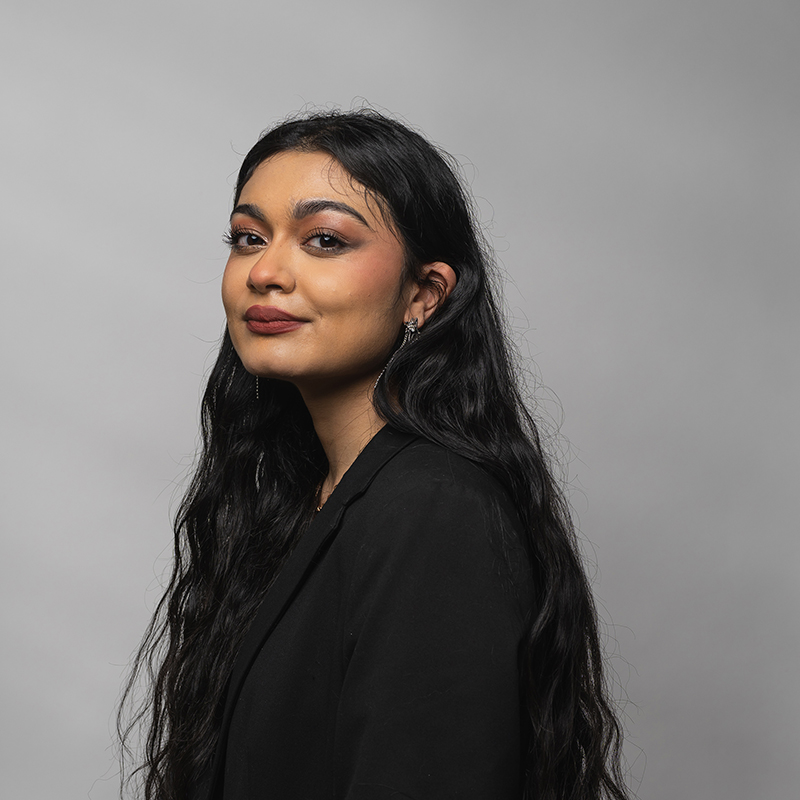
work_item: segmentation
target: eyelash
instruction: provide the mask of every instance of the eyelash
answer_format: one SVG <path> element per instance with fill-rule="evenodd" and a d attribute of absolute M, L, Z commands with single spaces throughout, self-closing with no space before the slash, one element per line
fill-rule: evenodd
<path fill-rule="evenodd" d="M 311 231 L 304 241 L 304 245 L 312 248 L 313 250 L 325 252 L 340 252 L 348 246 L 340 236 L 330 230 L 322 229 L 316 229 Z M 334 247 L 320 247 L 308 244 L 314 239 L 319 237 L 323 237 L 330 240 L 334 243 Z"/>
<path fill-rule="evenodd" d="M 263 237 L 253 231 L 242 228 L 230 228 L 223 236 L 223 241 L 233 252 L 245 252 L 261 245 L 243 245 L 238 243 L 238 240 L 244 236 L 248 235 L 260 239 L 263 243 Z"/>
<path fill-rule="evenodd" d="M 327 229 L 313 229 L 303 241 L 303 245 L 317 252 L 331 253 L 340 252 L 346 248 L 348 244 L 337 234 Z M 247 252 L 266 243 L 261 235 L 245 228 L 230 228 L 223 236 L 223 241 L 233 252 Z M 330 247 L 320 247 L 309 243 L 320 236 L 331 241 L 334 246 Z M 237 243 L 243 236 L 252 236 L 260 240 L 260 244 L 245 245 Z"/>

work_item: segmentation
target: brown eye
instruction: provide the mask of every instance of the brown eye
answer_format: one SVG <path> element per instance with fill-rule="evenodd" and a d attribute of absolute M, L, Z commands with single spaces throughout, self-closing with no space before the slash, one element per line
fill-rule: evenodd
<path fill-rule="evenodd" d="M 251 233 L 243 233 L 238 238 L 238 242 L 240 246 L 249 247 L 255 247 L 263 244 L 263 239 L 255 234 Z"/>
<path fill-rule="evenodd" d="M 264 246 L 266 242 L 263 237 L 253 232 L 232 230 L 225 235 L 224 240 L 227 245 L 234 251 L 244 251 Z"/>
<path fill-rule="evenodd" d="M 329 252 L 333 252 L 344 249 L 346 246 L 344 241 L 338 236 L 332 233 L 321 231 L 315 232 L 305 240 L 305 246 L 313 250 Z"/>
<path fill-rule="evenodd" d="M 335 237 L 330 235 L 322 234 L 318 236 L 312 238 L 318 241 L 318 246 L 324 249 L 334 248 L 339 244 L 339 240 Z"/>

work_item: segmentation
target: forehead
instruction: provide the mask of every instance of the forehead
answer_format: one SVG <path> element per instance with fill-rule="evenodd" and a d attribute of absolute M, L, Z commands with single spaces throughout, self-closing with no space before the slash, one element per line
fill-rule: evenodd
<path fill-rule="evenodd" d="M 290 206 L 309 199 L 331 199 L 344 202 L 358 210 L 374 228 L 387 228 L 380 204 L 368 190 L 351 176 L 337 160 L 327 153 L 287 151 L 269 157 L 257 167 L 242 189 L 239 202 L 252 202 L 279 206 L 283 204 Z"/>

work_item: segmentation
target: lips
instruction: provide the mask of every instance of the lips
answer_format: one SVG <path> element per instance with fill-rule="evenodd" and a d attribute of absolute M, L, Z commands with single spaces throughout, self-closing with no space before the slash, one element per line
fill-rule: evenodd
<path fill-rule="evenodd" d="M 300 328 L 306 322 L 276 307 L 254 305 L 247 309 L 244 316 L 248 330 L 258 334 L 275 334 L 286 333 Z"/>

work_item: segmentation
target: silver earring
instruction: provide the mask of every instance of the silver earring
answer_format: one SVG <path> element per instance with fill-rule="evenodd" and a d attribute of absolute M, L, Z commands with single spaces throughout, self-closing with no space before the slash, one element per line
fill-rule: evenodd
<path fill-rule="evenodd" d="M 259 377 L 255 375 L 255 392 L 256 400 L 258 403 L 259 399 Z"/>
<path fill-rule="evenodd" d="M 413 318 L 404 323 L 405 330 L 403 339 L 398 349 L 402 348 L 405 345 L 410 342 L 419 335 L 419 331 L 418 318 Z"/>
<path fill-rule="evenodd" d="M 377 387 L 378 383 L 399 350 L 403 348 L 407 344 L 413 341 L 419 334 L 419 329 L 418 318 L 413 318 L 404 323 L 404 333 L 402 341 L 380 373 L 373 387 L 373 392 Z"/>

